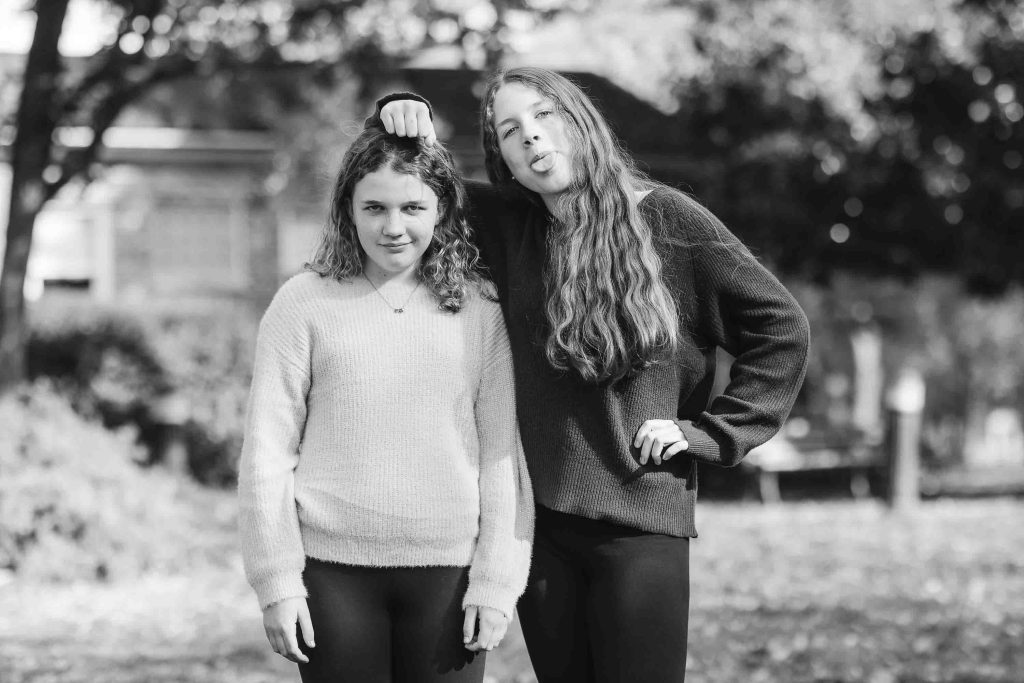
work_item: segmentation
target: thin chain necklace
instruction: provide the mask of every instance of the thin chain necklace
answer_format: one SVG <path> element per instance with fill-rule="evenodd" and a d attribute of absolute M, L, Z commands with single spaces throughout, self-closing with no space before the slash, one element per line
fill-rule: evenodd
<path fill-rule="evenodd" d="M 404 313 L 407 305 L 420 286 L 421 282 L 418 280 L 415 286 L 401 307 L 394 307 L 382 293 L 363 270 L 362 274 L 366 280 L 370 283 L 374 290 L 393 312 L 397 314 Z"/>

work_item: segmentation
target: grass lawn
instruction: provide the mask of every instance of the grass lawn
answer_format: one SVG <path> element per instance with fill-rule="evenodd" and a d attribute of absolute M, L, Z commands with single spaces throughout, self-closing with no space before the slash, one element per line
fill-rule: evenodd
<path fill-rule="evenodd" d="M 823 682 L 911 683 L 920 681 L 1017 682 L 1024 680 L 1024 500 L 929 501 L 914 515 L 895 516 L 875 502 L 788 503 L 776 506 L 700 503 L 698 509 L 699 538 L 691 547 L 690 683 Z M 299 680 L 292 665 L 272 653 L 264 638 L 257 606 L 245 581 L 233 543 L 231 494 L 211 494 L 201 499 L 210 508 L 208 532 L 182 553 L 193 553 L 192 568 L 173 575 L 151 575 L 102 584 L 52 585 L 17 578 L 0 585 L 0 679 L 3 683 L 212 682 L 250 683 Z M 516 630 L 488 660 L 488 674 L 494 681 L 534 681 L 520 634 Z"/>

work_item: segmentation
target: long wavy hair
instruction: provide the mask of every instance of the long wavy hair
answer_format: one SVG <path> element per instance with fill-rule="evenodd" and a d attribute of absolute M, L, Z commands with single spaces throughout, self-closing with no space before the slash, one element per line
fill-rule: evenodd
<path fill-rule="evenodd" d="M 442 310 L 458 312 L 465 302 L 469 286 L 483 284 L 478 252 L 464 214 L 466 195 L 451 155 L 441 144 L 426 145 L 420 139 L 396 137 L 378 128 L 367 128 L 355 139 L 345 154 L 333 187 L 328 216 L 314 258 L 304 266 L 322 276 L 344 281 L 363 273 L 366 255 L 358 239 L 356 227 L 351 216 L 351 203 L 355 186 L 367 175 L 386 167 L 398 173 L 414 176 L 430 188 L 438 198 L 439 221 L 418 267 L 418 274 L 424 286 L 434 293 Z"/>
<path fill-rule="evenodd" d="M 651 364 L 678 345 L 678 314 L 675 300 L 662 280 L 662 263 L 653 245 L 652 230 L 639 211 L 636 193 L 655 186 L 638 171 L 591 100 L 570 80 L 550 70 L 528 67 L 499 71 L 489 80 L 481 105 L 481 127 L 487 174 L 493 184 L 509 192 L 521 194 L 543 208 L 540 197 L 517 183 L 502 156 L 494 119 L 493 102 L 496 92 L 505 84 L 516 83 L 529 87 L 552 101 L 573 142 L 573 180 L 569 188 L 559 195 L 547 234 L 544 279 L 546 291 L 546 316 L 549 327 L 545 348 L 546 358 L 555 369 L 574 369 L 585 380 L 593 382 L 614 381 Z"/>

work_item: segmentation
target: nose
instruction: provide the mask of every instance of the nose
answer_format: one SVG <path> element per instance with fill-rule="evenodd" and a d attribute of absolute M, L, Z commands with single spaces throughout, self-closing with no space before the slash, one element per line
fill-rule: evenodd
<path fill-rule="evenodd" d="M 530 146 L 540 140 L 540 132 L 536 125 L 531 122 L 523 123 L 521 133 L 524 146 Z"/>
<path fill-rule="evenodd" d="M 382 230 L 382 235 L 389 237 L 397 237 L 402 235 L 404 230 L 399 212 L 395 211 L 390 211 L 385 214 Z"/>

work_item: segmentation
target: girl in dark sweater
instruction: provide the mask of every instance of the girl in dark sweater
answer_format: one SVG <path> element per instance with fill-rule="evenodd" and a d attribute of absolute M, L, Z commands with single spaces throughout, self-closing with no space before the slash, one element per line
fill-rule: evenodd
<path fill-rule="evenodd" d="M 712 214 L 687 195 L 649 180 L 638 173 L 587 96 L 567 78 L 543 69 L 517 67 L 491 78 L 481 104 L 481 125 L 489 185 L 469 182 L 469 214 L 480 250 L 498 290 L 512 346 L 521 434 L 538 507 L 533 565 L 528 587 L 517 609 L 539 681 L 682 681 L 685 674 L 689 589 L 688 538 L 693 537 L 697 463 L 731 467 L 775 433 L 789 413 L 805 374 L 808 340 L 808 321 L 791 295 Z M 413 94 L 399 93 L 382 99 L 371 122 L 397 134 L 434 138 L 429 103 Z M 725 393 L 709 401 L 717 346 L 736 357 Z"/>

